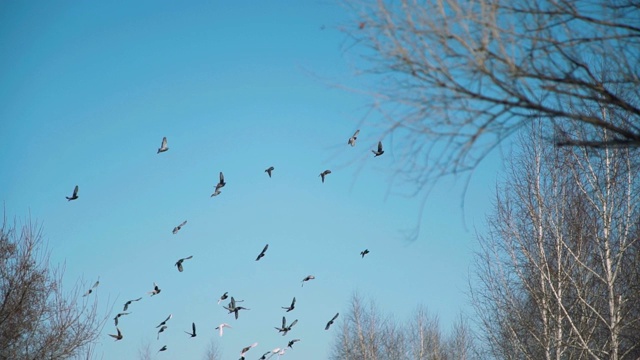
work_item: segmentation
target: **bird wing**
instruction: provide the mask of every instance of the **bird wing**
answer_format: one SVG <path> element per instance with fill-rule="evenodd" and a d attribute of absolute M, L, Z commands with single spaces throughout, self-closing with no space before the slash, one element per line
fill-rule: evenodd
<path fill-rule="evenodd" d="M 286 328 L 286 319 L 283 315 L 282 322 L 282 327 L 283 329 Z"/>
<path fill-rule="evenodd" d="M 378 144 L 378 152 L 382 152 L 383 148 L 381 141 L 379 141 Z"/>
<path fill-rule="evenodd" d="M 73 192 L 73 197 L 76 197 L 78 193 L 79 189 L 79 187 L 80 186 L 76 185 Z"/>
<path fill-rule="evenodd" d="M 339 313 L 335 313 L 337 314 L 330 320 L 332 321 L 336 320 L 339 315 Z"/>
<path fill-rule="evenodd" d="M 165 137 L 164 136 L 161 144 L 161 148 L 166 148 L 167 146 L 167 138 Z"/>
<path fill-rule="evenodd" d="M 296 298 L 294 297 L 293 299 L 290 307 L 293 308 L 296 302 Z"/>
<path fill-rule="evenodd" d="M 196 332 L 196 327 L 194 322 L 193 321 L 192 326 L 193 333 L 195 336 Z"/>
<path fill-rule="evenodd" d="M 183 221 L 179 226 L 180 227 L 182 227 L 186 225 L 187 221 L 188 220 Z"/>
<path fill-rule="evenodd" d="M 183 269 L 182 262 L 180 261 L 175 264 L 177 267 L 179 271 L 179 272 L 183 272 Z"/>
<path fill-rule="evenodd" d="M 267 250 L 269 246 L 270 245 L 266 244 L 261 253 L 261 254 L 265 254 L 265 253 Z"/>
<path fill-rule="evenodd" d="M 355 131 L 352 137 L 355 138 L 358 136 L 360 130 L 359 129 Z"/>
<path fill-rule="evenodd" d="M 219 179 L 219 183 L 224 183 L 224 177 L 223 172 L 220 172 Z"/>
<path fill-rule="evenodd" d="M 294 320 L 289 326 L 289 328 L 292 328 L 296 323 L 297 325 L 298 319 Z"/>

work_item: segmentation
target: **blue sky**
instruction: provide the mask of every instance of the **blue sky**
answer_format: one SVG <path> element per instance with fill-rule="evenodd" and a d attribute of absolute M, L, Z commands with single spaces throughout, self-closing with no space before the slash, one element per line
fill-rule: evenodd
<path fill-rule="evenodd" d="M 66 264 L 66 285 L 73 286 L 79 278 L 89 284 L 101 279 L 96 294 L 103 309 L 112 307 L 112 318 L 127 300 L 143 296 L 143 300 L 130 306 L 132 314 L 119 320 L 124 339 L 115 343 L 107 334 L 116 332 L 112 321 L 107 322 L 96 350 L 97 359 L 135 359 L 139 348 L 148 343 L 153 351 L 166 344 L 169 351 L 155 355 L 157 359 L 200 359 L 213 337 L 226 359 L 236 359 L 242 347 L 258 342 L 249 359 L 298 337 L 302 340 L 284 358 L 297 359 L 326 359 L 342 319 L 328 332 L 323 327 L 336 312 L 346 313 L 350 296 L 356 291 L 402 321 L 421 303 L 440 317 L 444 328 L 462 312 L 470 312 L 466 294 L 476 230 L 482 231 L 484 215 L 489 209 L 501 160 L 499 154 L 491 155 L 475 172 L 466 194 L 463 222 L 462 179 L 443 178 L 428 198 L 422 218 L 417 217 L 422 199 L 392 195 L 405 190 L 399 182 L 389 191 L 395 173 L 393 146 L 377 159 L 371 153 L 383 130 L 369 124 L 376 114 L 365 117 L 370 98 L 334 85 L 371 90 L 372 79 L 355 75 L 359 59 L 346 50 L 352 40 L 338 28 L 357 30 L 358 22 L 332 1 L 229 1 L 55 2 L 0 2 L 0 135 L 0 169 L 0 196 L 8 215 L 40 220 L 55 262 Z M 235 320 L 215 302 L 225 290 L 251 308 Z M 297 299 L 297 309 L 287 314 L 288 321 L 300 320 L 286 338 L 274 331 L 294 295 Z M 401 232 L 420 223 L 420 239 L 408 243 Z M 220 170 L 228 181 L 220 196 L 211 198 Z M 167 331 L 156 341 L 156 324 L 172 314 Z M 213 327 L 224 321 L 234 326 L 220 339 Z M 168 137 L 169 152 L 155 154 L 163 136 Z M 356 129 L 362 129 L 356 147 L 345 143 Z M 195 321 L 199 334 L 193 340 L 183 333 Z M 191 255 L 180 274 L 173 265 L 177 259 Z M 159 296 L 147 297 L 155 280 L 163 290 Z M 66 202 L 76 184 L 80 189 L 78 201 Z M 263 260 L 253 261 L 267 242 L 270 246 Z M 185 219 L 189 223 L 175 236 L 170 231 Z M 317 278 L 301 288 L 300 280 L 311 273 Z M 326 169 L 333 171 L 322 184 L 317 174 Z M 276 167 L 271 180 L 263 171 L 270 166 Z M 367 247 L 372 252 L 361 260 L 359 253 Z"/>

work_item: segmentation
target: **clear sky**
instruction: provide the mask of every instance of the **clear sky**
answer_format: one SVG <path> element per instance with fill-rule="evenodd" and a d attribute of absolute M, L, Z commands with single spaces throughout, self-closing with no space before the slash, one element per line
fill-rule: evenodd
<path fill-rule="evenodd" d="M 405 191 L 400 182 L 390 188 L 394 173 L 394 150 L 390 145 L 383 156 L 374 159 L 371 151 L 381 138 L 381 129 L 362 121 L 371 98 L 333 85 L 363 88 L 371 81 L 355 74 L 359 59 L 348 52 L 351 40 L 340 28 L 357 30 L 358 22 L 332 1 L 117 1 L 85 2 L 51 1 L 0 1 L 0 196 L 9 217 L 37 219 L 42 223 L 54 262 L 66 264 L 66 285 L 73 286 L 80 277 L 88 285 L 100 278 L 96 293 L 102 309 L 113 307 L 110 318 L 120 311 L 125 301 L 142 296 L 143 300 L 130 306 L 131 314 L 119 320 L 124 339 L 115 343 L 107 334 L 116 332 L 112 321 L 107 322 L 96 350 L 97 359 L 136 359 L 139 347 L 149 343 L 153 352 L 167 344 L 168 351 L 156 355 L 157 359 L 201 359 L 211 339 L 215 339 L 225 359 L 238 359 L 241 347 L 258 342 L 247 358 L 254 358 L 295 338 L 301 339 L 284 359 L 326 359 L 342 318 L 327 332 L 323 326 L 337 312 L 346 313 L 350 296 L 356 291 L 402 322 L 420 303 L 439 316 L 445 329 L 461 312 L 471 311 L 466 296 L 476 230 L 482 231 L 485 212 L 489 210 L 501 156 L 492 156 L 477 170 L 468 187 L 463 218 L 461 180 L 444 178 L 429 196 L 422 218 L 417 217 L 422 198 L 406 198 L 392 193 Z M 225 290 L 251 308 L 236 320 L 215 302 Z M 296 310 L 286 314 L 288 321 L 300 320 L 285 338 L 275 330 L 293 296 L 297 298 Z M 420 238 L 410 243 L 403 238 L 402 230 L 421 224 Z M 221 170 L 228 181 L 219 197 L 210 198 Z M 156 341 L 156 325 L 173 313 L 167 331 Z M 220 339 L 213 328 L 224 321 L 234 326 Z M 347 146 L 347 140 L 356 129 L 361 129 L 356 147 Z M 191 255 L 180 274 L 174 265 L 177 259 Z M 163 291 L 156 297 L 147 296 L 155 280 Z M 185 333 L 195 321 L 199 335 L 191 340 Z M 80 186 L 79 200 L 67 202 L 75 184 Z M 157 155 L 163 136 L 168 138 L 169 151 Z M 265 257 L 256 263 L 255 259 L 266 243 L 270 245 Z M 333 170 L 323 185 L 318 175 L 325 169 Z M 189 222 L 174 236 L 171 230 L 185 219 Z M 301 279 L 312 273 L 317 278 L 301 287 Z M 371 252 L 363 260 L 358 253 L 367 247 Z M 272 179 L 263 171 L 274 165 Z"/>

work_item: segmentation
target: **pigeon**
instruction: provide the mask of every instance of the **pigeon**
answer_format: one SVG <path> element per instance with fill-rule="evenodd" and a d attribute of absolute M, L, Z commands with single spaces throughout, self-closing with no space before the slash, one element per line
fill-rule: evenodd
<path fill-rule="evenodd" d="M 289 330 L 290 332 L 292 328 L 296 323 L 297 325 L 298 320 L 297 319 L 287 326 L 286 323 L 286 319 L 283 315 L 282 322 L 282 326 L 281 328 L 275 327 L 278 331 L 284 333 L 281 335 L 285 336 L 288 332 Z"/>
<path fill-rule="evenodd" d="M 259 261 L 262 257 L 264 257 L 269 245 L 267 243 L 261 252 L 257 257 L 255 261 Z"/>
<path fill-rule="evenodd" d="M 331 170 L 326 170 L 322 172 L 321 172 L 319 176 L 321 177 L 323 184 L 325 180 L 325 176 L 329 174 L 331 174 Z"/>
<path fill-rule="evenodd" d="M 194 321 L 192 324 L 192 332 L 190 333 L 185 331 L 185 333 L 189 334 L 192 337 L 196 337 L 196 327 Z"/>
<path fill-rule="evenodd" d="M 140 298 L 127 301 L 124 306 L 123 311 L 127 311 L 128 310 L 128 306 L 134 301 L 138 301 L 142 299 L 142 297 L 140 297 Z"/>
<path fill-rule="evenodd" d="M 221 323 L 218 327 L 214 328 L 220 331 L 219 332 L 220 337 L 224 336 L 223 335 L 223 328 L 225 327 L 232 328 L 229 324 L 225 323 Z"/>
<path fill-rule="evenodd" d="M 115 341 L 121 340 L 123 337 L 123 336 L 120 330 L 116 326 L 117 334 L 117 335 L 110 334 L 108 335 L 116 339 Z"/>
<path fill-rule="evenodd" d="M 78 194 L 79 188 L 77 184 L 74 189 L 73 193 L 71 197 L 66 197 L 67 200 L 70 201 L 78 199 Z"/>
<path fill-rule="evenodd" d="M 220 302 L 227 299 L 228 297 L 228 292 L 225 292 L 220 298 L 218 301 L 218 304 L 220 304 Z"/>
<path fill-rule="evenodd" d="M 292 348 L 292 347 L 296 341 L 297 342 L 301 340 L 299 339 L 294 339 L 288 342 L 288 347 L 291 348 Z"/>
<path fill-rule="evenodd" d="M 266 360 L 266 355 L 270 354 L 271 352 L 272 351 L 268 351 L 264 353 L 258 360 Z"/>
<path fill-rule="evenodd" d="M 377 150 L 372 150 L 373 154 L 374 152 L 374 157 L 376 157 L 382 155 L 384 152 L 383 147 L 381 141 L 378 142 Z"/>
<path fill-rule="evenodd" d="M 167 138 L 165 137 L 164 136 L 161 145 L 162 146 L 158 149 L 157 154 L 162 153 L 160 152 L 165 152 L 170 149 L 167 146 Z"/>
<path fill-rule="evenodd" d="M 212 193 L 210 197 L 214 197 L 220 195 L 221 193 L 221 192 L 217 187 L 213 193 Z"/>
<path fill-rule="evenodd" d="M 157 338 L 159 341 L 159 337 L 160 333 L 165 331 L 168 327 L 165 325 L 164 325 L 161 327 L 160 328 L 157 334 Z"/>
<path fill-rule="evenodd" d="M 151 291 L 147 293 L 152 295 L 150 296 L 153 296 L 158 294 L 162 291 L 161 290 L 158 285 L 154 282 L 154 289 Z"/>
<path fill-rule="evenodd" d="M 288 307 L 282 307 L 282 309 L 286 309 L 286 312 L 290 312 L 290 311 L 294 310 L 295 306 L 296 298 L 294 297 L 292 301 L 290 306 Z"/>
<path fill-rule="evenodd" d="M 253 343 L 253 344 L 246 347 L 242 349 L 241 354 L 241 356 L 243 356 L 252 348 L 257 346 L 258 345 L 257 341 L 256 343 Z"/>
<path fill-rule="evenodd" d="M 348 141 L 348 145 L 355 146 L 357 138 L 358 135 L 360 130 L 356 130 L 352 137 L 350 137 Z"/>
<path fill-rule="evenodd" d="M 183 271 L 183 267 L 182 263 L 186 260 L 190 259 L 194 256 L 187 256 L 189 257 L 179 259 L 175 264 L 175 265 L 178 269 L 179 272 L 181 272 Z"/>
<path fill-rule="evenodd" d="M 177 234 L 178 232 L 179 231 L 180 231 L 182 227 L 186 225 L 187 221 L 186 220 L 184 221 L 179 225 L 175 227 L 174 228 L 172 231 L 173 234 Z"/>
<path fill-rule="evenodd" d="M 170 314 L 166 319 L 157 326 L 155 327 L 158 328 L 162 326 L 166 325 L 167 322 L 172 318 L 172 314 Z"/>
<path fill-rule="evenodd" d="M 362 258 L 370 252 L 368 251 L 370 250 L 366 249 L 362 251 L 361 250 L 360 254 Z"/>
<path fill-rule="evenodd" d="M 167 346 L 165 344 L 158 352 L 166 351 L 167 350 Z"/>
<path fill-rule="evenodd" d="M 337 314 L 326 324 L 325 330 L 328 330 L 330 327 L 334 322 L 339 315 L 339 313 L 335 313 Z"/>
<path fill-rule="evenodd" d="M 315 276 L 311 275 L 309 275 L 305 277 L 302 281 L 302 287 L 304 284 L 304 282 L 314 279 L 315 279 Z"/>
<path fill-rule="evenodd" d="M 216 192 L 220 189 L 226 185 L 226 183 L 224 179 L 224 176 L 222 172 L 220 172 L 219 176 L 219 180 L 218 184 L 216 184 L 215 190 Z"/>
<path fill-rule="evenodd" d="M 131 313 L 125 312 L 121 312 L 123 313 L 118 313 L 114 318 L 115 326 L 117 327 L 118 325 L 118 321 L 119 317 L 130 314 Z"/>
<path fill-rule="evenodd" d="M 89 289 L 88 288 L 87 292 L 82 296 L 85 297 L 92 293 L 95 288 L 99 285 L 99 280 L 95 282 L 93 286 Z"/>
<path fill-rule="evenodd" d="M 272 166 L 265 170 L 265 171 L 268 175 L 271 179 L 272 173 L 272 172 L 274 169 L 274 167 Z"/>
<path fill-rule="evenodd" d="M 226 309 L 230 312 L 228 313 L 234 313 L 235 317 L 235 319 L 238 319 L 239 311 L 242 310 L 250 310 L 250 309 L 240 306 L 236 306 L 236 301 L 232 295 L 229 305 L 224 307 Z"/>

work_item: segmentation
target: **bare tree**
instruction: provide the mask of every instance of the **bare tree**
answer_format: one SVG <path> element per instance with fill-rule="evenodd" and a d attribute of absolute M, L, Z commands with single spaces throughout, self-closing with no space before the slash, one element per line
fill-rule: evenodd
<path fill-rule="evenodd" d="M 0 233 L 0 359 L 20 360 L 25 359 L 63 359 L 86 356 L 91 353 L 91 345 L 98 337 L 108 316 L 100 317 L 97 312 L 97 297 L 81 297 L 83 290 L 77 285 L 68 294 L 63 291 L 62 283 L 63 269 L 50 265 L 49 254 L 43 243 L 42 227 L 29 221 L 20 228 L 15 224 L 8 224 L 5 217 Z"/>
<path fill-rule="evenodd" d="M 495 147 L 517 130 L 534 119 L 541 119 L 545 127 L 550 129 L 567 120 L 572 120 L 582 129 L 607 129 L 608 137 L 579 137 L 572 133 L 551 134 L 556 144 L 596 147 L 611 145 L 636 147 L 640 145 L 640 65 L 640 3 L 632 0 L 515 0 L 422 0 L 343 0 L 347 7 L 354 15 L 355 21 L 343 30 L 355 39 L 353 49 L 362 49 L 361 55 L 366 61 L 362 71 L 378 75 L 374 105 L 387 121 L 381 126 L 400 139 L 394 149 L 401 172 L 422 187 L 435 177 L 472 169 Z M 589 110 L 606 106 L 614 116 L 607 117 Z"/>
<path fill-rule="evenodd" d="M 211 339 L 208 345 L 207 349 L 203 358 L 203 360 L 217 360 L 221 359 L 222 356 L 215 339 Z"/>
<path fill-rule="evenodd" d="M 488 220 L 490 230 L 487 235 L 479 237 L 482 250 L 477 258 L 479 286 L 472 290 L 489 355 L 503 359 L 636 359 L 640 357 L 640 321 L 637 316 L 640 310 L 639 275 L 640 219 L 640 181 L 636 175 L 638 151 L 624 147 L 605 146 L 601 149 L 577 148 L 554 148 L 544 141 L 544 126 L 539 121 L 520 142 L 522 152 L 509 163 L 509 178 L 498 190 L 494 214 Z M 602 144 L 609 143 L 610 130 L 600 129 L 599 134 L 591 133 Z M 574 122 L 568 125 L 578 133 L 584 129 Z"/>

